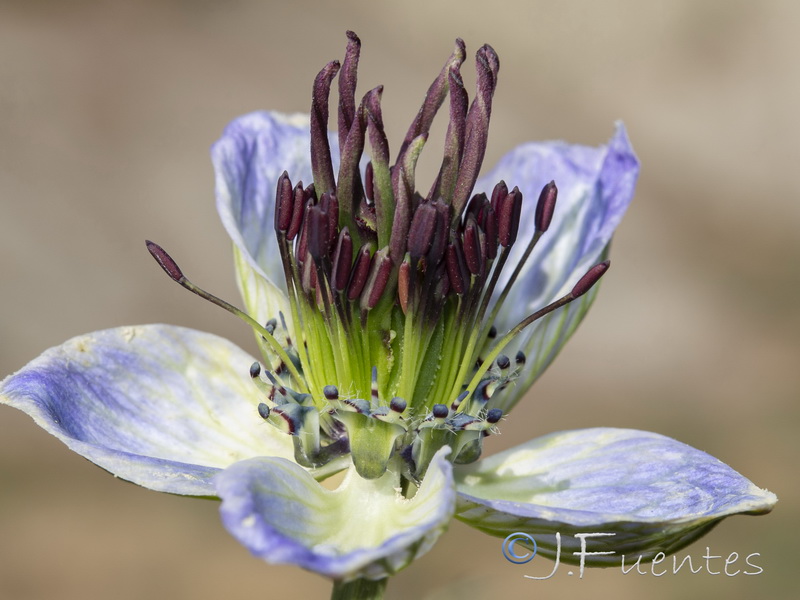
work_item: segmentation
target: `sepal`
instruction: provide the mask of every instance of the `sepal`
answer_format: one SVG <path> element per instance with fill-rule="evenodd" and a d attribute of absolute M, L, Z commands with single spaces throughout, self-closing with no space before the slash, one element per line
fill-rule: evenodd
<path fill-rule="evenodd" d="M 556 552 L 556 532 L 561 534 L 561 560 L 567 562 L 579 560 L 572 552 L 580 549 L 580 540 L 573 535 L 577 533 L 611 533 L 615 535 L 590 539 L 591 551 L 614 551 L 610 554 L 587 556 L 587 566 L 618 564 L 622 555 L 642 555 L 646 561 L 660 552 L 675 552 L 704 534 L 723 518 L 735 514 L 762 514 L 770 511 L 777 500 L 774 494 L 758 487 L 716 458 L 672 439 L 654 433 L 621 429 L 599 428 L 556 433 L 536 439 L 468 466 L 455 469 L 459 496 L 456 518 L 491 535 L 504 537 L 520 531 L 532 535 L 543 555 L 553 557 Z"/>
<path fill-rule="evenodd" d="M 294 564 L 338 580 L 381 579 L 394 574 L 429 549 L 444 530 L 453 513 L 455 497 L 451 466 L 443 450 L 432 462 L 427 476 L 412 499 L 406 499 L 399 493 L 399 474 L 390 469 L 378 479 L 362 479 L 352 465 L 338 489 L 332 491 L 324 488 L 294 463 L 282 459 L 256 458 L 235 464 L 218 475 L 215 480 L 217 491 L 222 500 L 221 513 L 224 525 L 252 554 L 271 563 Z"/>
<path fill-rule="evenodd" d="M 121 478 L 154 490 L 187 495 L 213 496 L 212 476 L 234 462 L 255 456 L 293 457 L 292 440 L 258 419 L 259 393 L 250 380 L 247 369 L 254 359 L 232 343 L 213 335 L 174 326 L 146 325 L 100 331 L 77 337 L 49 350 L 0 384 L 0 401 L 26 412 L 35 422 L 79 454 Z"/>

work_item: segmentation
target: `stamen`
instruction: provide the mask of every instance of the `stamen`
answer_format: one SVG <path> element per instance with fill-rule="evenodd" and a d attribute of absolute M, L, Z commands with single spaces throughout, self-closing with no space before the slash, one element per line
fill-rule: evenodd
<path fill-rule="evenodd" d="M 244 321 L 260 334 L 278 356 L 287 366 L 298 386 L 307 391 L 305 382 L 284 350 L 273 336 L 261 325 L 246 313 L 229 303 L 196 286 L 185 277 L 175 261 L 159 246 L 153 242 L 146 241 L 147 249 L 166 273 L 181 286 L 195 294 L 230 312 Z"/>
<path fill-rule="evenodd" d="M 485 418 L 486 422 L 491 424 L 495 424 L 500 421 L 503 416 L 503 411 L 498 408 L 493 408 L 488 411 Z"/>
<path fill-rule="evenodd" d="M 594 266 L 578 281 L 571 291 L 571 295 L 573 299 L 580 297 L 589 291 L 605 273 L 610 266 L 610 261 L 607 260 Z"/>
<path fill-rule="evenodd" d="M 362 310 L 369 310 L 375 307 L 380 299 L 387 285 L 392 269 L 392 260 L 389 256 L 389 249 L 385 248 L 376 252 L 372 259 L 371 264 L 370 272 L 361 297 L 361 306 Z"/>
<path fill-rule="evenodd" d="M 285 170 L 278 179 L 276 195 L 275 228 L 276 232 L 287 232 L 291 224 L 294 210 L 294 194 L 290 180 Z"/>
<path fill-rule="evenodd" d="M 553 215 L 557 198 L 557 189 L 554 181 L 550 181 L 542 190 L 537 205 L 535 215 L 535 228 L 543 233 L 549 228 Z"/>
<path fill-rule="evenodd" d="M 525 318 L 508 332 L 496 345 L 484 361 L 473 377 L 467 389 L 473 392 L 485 373 L 502 350 L 519 332 L 530 324 L 559 308 L 568 304 L 584 294 L 597 282 L 608 269 L 611 261 L 606 261 L 593 267 L 576 283 L 571 292 Z"/>
<path fill-rule="evenodd" d="M 403 398 L 397 397 L 393 397 L 390 403 L 390 409 L 397 413 L 403 413 L 407 406 L 407 402 Z"/>
<path fill-rule="evenodd" d="M 358 254 L 354 265 L 353 265 L 347 294 L 348 300 L 353 301 L 359 298 L 368 278 L 371 258 L 371 247 L 369 244 L 361 247 Z"/>

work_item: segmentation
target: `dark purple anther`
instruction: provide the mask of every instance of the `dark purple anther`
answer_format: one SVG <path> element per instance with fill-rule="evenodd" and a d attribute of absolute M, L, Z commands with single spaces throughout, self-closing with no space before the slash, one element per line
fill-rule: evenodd
<path fill-rule="evenodd" d="M 255 378 L 259 376 L 261 371 L 261 366 L 258 362 L 254 362 L 251 366 L 249 370 L 249 371 L 251 378 Z"/>
<path fill-rule="evenodd" d="M 311 132 L 311 157 L 313 177 L 316 187 L 324 192 L 335 190 L 335 183 L 327 132 L 327 128 L 329 112 L 329 96 L 331 84 L 333 79 L 339 71 L 340 65 L 338 61 L 332 61 L 321 70 L 315 79 L 312 94 L 312 104 L 310 128 Z"/>
<path fill-rule="evenodd" d="M 446 256 L 446 261 L 447 271 L 450 283 L 457 294 L 464 295 L 467 290 L 467 284 L 468 272 L 466 266 L 460 241 L 457 236 L 453 236 L 453 240 L 448 246 Z"/>
<path fill-rule="evenodd" d="M 516 365 L 521 366 L 523 366 L 526 362 L 526 356 L 523 351 L 518 351 L 515 357 L 515 361 Z"/>
<path fill-rule="evenodd" d="M 279 178 L 277 183 L 274 226 L 277 232 L 287 232 L 291 224 L 292 216 L 293 212 L 294 198 L 291 182 L 286 171 L 284 171 Z"/>
<path fill-rule="evenodd" d="M 576 284 L 571 291 L 571 295 L 573 298 L 577 298 L 583 295 L 590 290 L 605 273 L 608 269 L 610 265 L 610 261 L 607 260 L 590 268 L 587 272 Z"/>
<path fill-rule="evenodd" d="M 359 251 L 354 265 L 353 266 L 348 289 L 347 296 L 350 301 L 354 301 L 360 296 L 368 278 L 371 256 L 371 252 L 370 245 L 368 244 L 361 247 Z"/>
<path fill-rule="evenodd" d="M 389 254 L 389 249 L 386 247 L 374 253 L 371 263 L 369 276 L 362 293 L 361 302 L 361 308 L 364 310 L 370 310 L 376 306 L 380 299 L 388 283 L 392 270 L 393 264 Z"/>
<path fill-rule="evenodd" d="M 302 264 L 301 279 L 301 284 L 304 291 L 308 293 L 315 291 L 317 282 L 317 271 L 314 262 L 313 257 L 307 254 L 307 260 L 304 260 Z"/>
<path fill-rule="evenodd" d="M 400 397 L 393 397 L 390 403 L 390 409 L 395 412 L 400 413 L 404 412 L 407 406 L 407 401 Z"/>
<path fill-rule="evenodd" d="M 338 230 L 339 210 L 339 204 L 335 194 L 323 194 L 323 196 L 320 200 L 320 205 L 323 211 L 327 213 L 328 217 L 328 230 L 329 252 L 333 249 L 333 245 L 335 241 Z"/>
<path fill-rule="evenodd" d="M 506 197 L 508 193 L 508 189 L 506 183 L 502 180 L 496 184 L 493 190 L 491 198 L 491 205 L 495 213 L 499 213 L 499 203 Z"/>
<path fill-rule="evenodd" d="M 270 410 L 267 404 L 263 403 L 259 403 L 257 409 L 259 414 L 262 419 L 267 420 L 270 415 Z"/>
<path fill-rule="evenodd" d="M 470 200 L 467 206 L 466 214 L 471 214 L 477 219 L 479 219 L 479 215 L 483 209 L 486 203 L 490 202 L 489 201 L 485 193 L 480 193 L 474 195 Z M 479 220 L 479 224 L 481 224 Z"/>
<path fill-rule="evenodd" d="M 328 255 L 329 245 L 329 220 L 327 212 L 322 208 L 322 204 L 310 206 L 307 216 L 307 238 L 308 252 L 315 261 L 319 261 Z"/>
<path fill-rule="evenodd" d="M 466 265 L 471 274 L 478 275 L 481 271 L 481 265 L 482 261 L 479 228 L 475 219 L 472 215 L 468 215 L 464 235 L 463 249 Z"/>
<path fill-rule="evenodd" d="M 308 238 L 309 216 L 309 212 L 314 205 L 311 199 L 306 201 L 300 234 L 297 244 L 296 258 L 301 263 L 305 262 L 308 251 Z"/>
<path fill-rule="evenodd" d="M 338 400 L 339 396 L 338 388 L 333 385 L 326 385 L 323 389 L 323 394 L 327 400 Z"/>
<path fill-rule="evenodd" d="M 305 193 L 302 186 L 302 182 L 298 182 L 293 191 L 293 210 L 290 224 L 285 237 L 290 241 L 294 240 L 302 226 L 304 213 L 305 209 L 306 199 Z"/>
<path fill-rule="evenodd" d="M 158 245 L 146 239 L 146 247 L 153 257 L 167 274 L 176 282 L 180 282 L 185 278 L 181 270 L 172 258 Z"/>
<path fill-rule="evenodd" d="M 352 239 L 346 226 L 340 233 L 338 238 L 336 248 L 333 257 L 333 265 L 331 277 L 331 281 L 336 291 L 343 291 L 346 287 L 348 283 L 352 264 L 353 248 L 353 244 Z"/>
<path fill-rule="evenodd" d="M 434 290 L 434 294 L 438 301 L 445 298 L 449 292 L 451 286 L 447 271 L 446 265 L 442 263 L 438 265 L 436 272 L 436 284 Z"/>
<path fill-rule="evenodd" d="M 491 260 L 496 259 L 499 241 L 498 225 L 496 216 L 491 204 L 487 202 L 480 214 L 478 216 L 479 225 L 483 228 L 485 234 L 486 244 L 486 257 Z"/>
<path fill-rule="evenodd" d="M 434 232 L 429 251 L 426 256 L 426 261 L 428 265 L 434 266 L 439 264 L 444 259 L 450 231 L 449 227 L 450 223 L 450 205 L 446 203 L 443 200 L 439 199 L 432 204 L 437 213 L 436 223 L 434 228 Z"/>
<path fill-rule="evenodd" d="M 553 180 L 543 187 L 537 204 L 535 216 L 535 226 L 537 231 L 544 232 L 548 229 L 552 220 L 557 198 L 557 188 Z"/>
<path fill-rule="evenodd" d="M 498 233 L 498 238 L 500 245 L 507 248 L 513 245 L 518 234 L 522 203 L 522 194 L 516 186 L 515 188 L 499 202 L 499 210 L 497 211 Z"/>
<path fill-rule="evenodd" d="M 434 233 L 436 222 L 437 212 L 430 203 L 423 203 L 418 207 L 414 213 L 409 230 L 407 246 L 409 254 L 414 261 L 418 260 L 427 253 L 430 247 Z"/>

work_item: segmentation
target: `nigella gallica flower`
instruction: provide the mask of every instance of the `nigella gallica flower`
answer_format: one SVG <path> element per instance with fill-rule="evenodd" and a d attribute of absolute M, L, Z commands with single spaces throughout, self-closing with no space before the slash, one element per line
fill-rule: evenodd
<path fill-rule="evenodd" d="M 386 579 L 431 547 L 453 516 L 496 537 L 523 530 L 536 538 L 540 554 L 555 556 L 558 542 L 571 551 L 569 534 L 582 530 L 615 534 L 603 547 L 618 551 L 588 557 L 596 564 L 611 564 L 622 553 L 650 557 L 682 548 L 730 514 L 769 512 L 776 499 L 713 457 L 664 436 L 640 431 L 601 428 L 549 434 L 479 462 L 485 437 L 496 431 L 534 380 L 544 371 L 585 315 L 607 268 L 609 241 L 633 194 L 639 166 L 621 124 L 607 146 L 597 149 L 550 143 L 521 145 L 480 180 L 500 60 L 488 44 L 476 51 L 476 92 L 471 104 L 460 73 L 466 50 L 461 39 L 427 92 L 393 162 L 383 124 L 380 86 L 355 99 L 360 40 L 350 31 L 344 61 L 327 63 L 313 83 L 311 117 L 256 112 L 233 121 L 213 148 L 218 210 L 233 243 L 237 275 L 246 310 L 241 310 L 194 285 L 162 247 L 147 241 L 149 251 L 174 281 L 242 318 L 254 330 L 262 361 L 213 335 L 160 324 L 95 332 L 50 350 L 2 382 L 2 402 L 21 409 L 77 452 L 120 477 L 158 491 L 220 499 L 223 525 L 254 554 L 272 563 L 292 563 L 335 579 L 334 597 L 381 595 Z M 449 117 L 440 169 L 427 194 L 419 191 L 414 172 L 437 111 L 446 103 Z M 329 93 L 338 74 L 338 134 L 328 133 Z M 342 470 L 345 478 L 333 490 L 318 482 Z"/>

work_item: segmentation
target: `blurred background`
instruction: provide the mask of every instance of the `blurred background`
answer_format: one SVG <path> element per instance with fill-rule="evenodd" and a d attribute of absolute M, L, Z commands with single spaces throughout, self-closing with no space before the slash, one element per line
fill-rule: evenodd
<path fill-rule="evenodd" d="M 713 454 L 781 499 L 768 517 L 733 517 L 678 556 L 722 555 L 759 553 L 760 576 L 669 573 L 661 578 L 609 569 L 569 577 L 564 567 L 548 582 L 523 579 L 548 574 L 553 564 L 542 558 L 518 567 L 503 559 L 498 541 L 455 522 L 431 552 L 391 581 L 389 598 L 597 597 L 602 598 L 794 598 L 796 589 L 800 367 L 800 186 L 798 179 L 800 124 L 800 4 L 789 1 L 553 2 L 518 0 L 506 2 L 348 2 L 160 1 L 116 2 L 25 0 L 0 4 L 0 376 L 13 372 L 46 349 L 80 333 L 127 324 L 165 322 L 215 332 L 255 352 L 248 328 L 170 282 L 144 250 L 145 237 L 165 245 L 195 282 L 225 298 L 237 300 L 229 241 L 216 216 L 208 148 L 231 118 L 256 109 L 308 111 L 312 78 L 325 62 L 343 56 L 346 29 L 354 29 L 363 40 L 359 90 L 384 83 L 384 118 L 394 153 L 429 84 L 447 57 L 456 35 L 465 38 L 470 55 L 486 41 L 500 54 L 501 68 L 486 166 L 518 143 L 545 138 L 597 146 L 610 138 L 615 120 L 623 119 L 643 165 L 637 196 L 615 239 L 612 268 L 591 313 L 566 349 L 488 446 L 489 453 L 550 431 L 597 426 L 616 426 L 658 431 Z M 161 495 L 115 480 L 36 427 L 26 415 L 0 407 L 0 599 L 193 598 L 328 597 L 328 581 L 294 567 L 271 567 L 253 558 L 222 529 L 215 503 Z M 437 141 L 421 157 L 423 189 L 439 164 Z M 468 90 L 474 82 L 472 66 L 464 67 Z"/>

